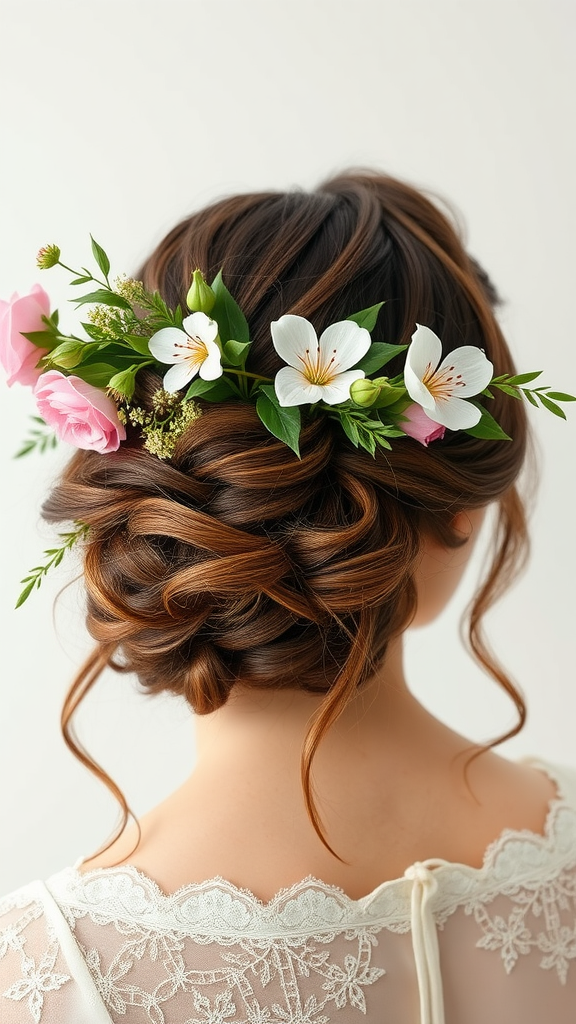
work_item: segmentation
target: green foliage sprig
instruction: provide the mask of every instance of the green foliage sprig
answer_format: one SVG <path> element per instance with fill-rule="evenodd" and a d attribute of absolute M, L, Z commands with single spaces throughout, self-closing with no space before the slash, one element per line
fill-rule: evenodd
<path fill-rule="evenodd" d="M 488 398 L 495 398 L 490 389 L 495 387 L 510 397 L 517 399 L 525 397 L 530 404 L 537 408 L 539 404 L 558 417 L 566 419 L 565 411 L 556 403 L 560 402 L 565 403 L 576 401 L 576 397 L 566 393 L 553 390 L 546 386 L 541 386 L 537 388 L 529 388 L 525 386 L 541 377 L 542 371 L 536 371 L 517 375 L 501 375 L 493 378 L 489 386 L 483 393 Z"/>
<path fill-rule="evenodd" d="M 65 555 L 76 543 L 87 535 L 89 527 L 85 524 L 77 522 L 75 530 L 57 534 L 63 543 L 58 547 L 45 550 L 44 555 L 47 559 L 44 564 L 32 568 L 29 573 L 21 582 L 25 586 L 20 594 L 15 607 L 18 608 L 23 605 L 34 589 L 38 589 L 49 571 L 60 564 Z"/>
<path fill-rule="evenodd" d="M 30 431 L 30 435 L 25 441 L 14 457 L 19 458 L 35 450 L 42 453 L 56 447 L 59 442 L 53 430 L 50 429 L 42 418 L 37 416 L 31 417 L 33 423 L 38 425 Z"/>

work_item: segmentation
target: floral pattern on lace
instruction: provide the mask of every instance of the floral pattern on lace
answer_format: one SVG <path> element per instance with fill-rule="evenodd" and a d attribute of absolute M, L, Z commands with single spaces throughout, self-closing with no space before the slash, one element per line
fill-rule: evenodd
<path fill-rule="evenodd" d="M 231 1020 L 237 1024 L 329 1024 L 333 1011 L 348 1006 L 366 1015 L 365 989 L 385 974 L 384 969 L 372 965 L 372 949 L 378 945 L 377 927 L 351 928 L 339 933 L 338 951 L 333 948 L 335 930 L 315 935 L 242 937 L 229 935 L 183 934 L 172 929 L 161 933 L 131 922 L 115 920 L 114 926 L 122 941 L 106 967 L 99 949 L 82 942 L 76 926 L 76 937 L 97 988 L 114 1021 L 123 1021 L 131 1007 L 139 1007 L 145 1014 L 141 1019 L 152 1024 L 164 1024 L 170 1001 L 186 993 L 195 1011 L 185 1024 L 224 1024 Z M 148 989 L 137 983 L 133 973 L 147 960 L 157 962 L 153 989 Z M 67 908 L 66 916 L 71 926 L 86 916 L 86 908 Z M 208 965 L 200 969 L 192 944 L 204 947 Z M 306 902 L 319 906 L 326 894 L 310 891 Z M 237 925 L 240 909 L 225 900 Z"/>
<path fill-rule="evenodd" d="M 58 972 L 55 968 L 59 953 L 59 945 L 49 921 L 45 918 L 47 945 L 45 950 L 37 961 L 27 953 L 25 930 L 32 922 L 43 918 L 42 903 L 32 898 L 23 889 L 0 903 L 0 916 L 15 909 L 24 909 L 23 913 L 0 932 L 0 960 L 11 951 L 19 955 L 20 977 L 0 995 L 5 998 L 15 1001 L 25 1001 L 32 1021 L 39 1024 L 44 1006 L 45 993 L 59 989 L 71 979 L 69 975 Z"/>
<path fill-rule="evenodd" d="M 404 934 L 410 932 L 412 883 L 408 877 L 384 883 L 363 899 L 351 900 L 339 889 L 310 878 L 280 893 L 268 905 L 221 878 L 185 887 L 169 897 L 135 867 L 126 866 L 83 873 L 68 868 L 46 884 L 34 883 L 0 902 L 0 1018 L 4 999 L 23 1008 L 18 1020 L 44 1024 L 55 1019 L 56 993 L 73 980 L 57 968 L 60 949 L 52 919 L 57 907 L 67 923 L 88 971 L 81 985 L 92 983 L 102 1002 L 102 1009 L 115 1024 L 218 1024 L 326 1024 L 334 1019 L 357 1020 L 371 1012 L 370 986 L 392 974 L 381 932 Z M 565 985 L 576 954 L 576 810 L 570 782 L 570 799 L 560 796 L 551 804 L 544 835 L 506 830 L 488 850 L 481 870 L 445 862 L 428 862 L 437 885 L 429 903 L 430 918 L 441 931 L 457 909 L 479 928 L 478 948 L 498 957 L 508 975 L 527 956 Z"/>
<path fill-rule="evenodd" d="M 519 887 L 517 892 L 507 894 L 512 903 L 512 909 L 507 919 L 498 914 L 491 915 L 483 904 L 476 903 L 466 906 L 465 913 L 472 913 L 483 934 L 477 943 L 477 947 L 489 950 L 500 950 L 504 967 L 507 973 L 511 972 L 521 956 L 526 956 L 535 948 L 545 955 L 540 959 L 540 966 L 547 970 L 555 969 L 561 982 L 565 985 L 570 961 L 576 958 L 576 876 L 575 872 L 562 871 L 557 878 L 531 889 Z"/>

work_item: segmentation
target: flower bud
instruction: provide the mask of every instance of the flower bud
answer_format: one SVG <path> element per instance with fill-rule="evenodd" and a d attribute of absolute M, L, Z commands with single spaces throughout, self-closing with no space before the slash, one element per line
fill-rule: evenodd
<path fill-rule="evenodd" d="M 135 375 L 136 371 L 132 369 L 128 369 L 116 373 L 110 380 L 107 387 L 107 390 L 111 396 L 117 400 L 131 400 L 133 396 L 135 388 Z"/>
<path fill-rule="evenodd" d="M 375 404 L 375 408 L 384 408 L 395 404 L 401 399 L 406 396 L 406 390 L 403 385 L 395 386 L 391 384 L 389 378 L 385 377 L 382 377 L 373 379 L 373 384 L 380 386 L 380 391 Z"/>
<path fill-rule="evenodd" d="M 48 269 L 58 264 L 61 252 L 60 248 L 56 244 L 51 244 L 41 248 L 37 255 L 37 266 L 41 269 Z"/>
<path fill-rule="evenodd" d="M 49 363 L 52 368 L 54 366 L 65 369 L 70 369 L 76 367 L 81 362 L 82 358 L 86 351 L 86 343 L 79 341 L 70 340 L 63 342 L 51 351 L 49 355 Z"/>
<path fill-rule="evenodd" d="M 376 382 L 365 378 L 361 378 L 352 383 L 350 389 L 350 398 L 358 405 L 364 407 L 370 407 L 380 394 L 381 388 Z"/>
<path fill-rule="evenodd" d="M 188 307 L 191 312 L 202 312 L 208 315 L 211 311 L 215 303 L 216 299 L 214 292 L 205 280 L 201 271 L 197 268 L 193 273 L 191 286 L 187 294 L 186 302 Z"/>

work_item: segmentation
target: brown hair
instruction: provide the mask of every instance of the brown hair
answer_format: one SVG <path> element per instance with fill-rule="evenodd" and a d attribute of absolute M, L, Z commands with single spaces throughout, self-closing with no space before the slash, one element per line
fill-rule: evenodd
<path fill-rule="evenodd" d="M 294 687 L 326 694 L 307 736 L 301 763 L 306 806 L 318 834 L 324 839 L 311 791 L 310 767 L 319 742 L 355 692 L 382 661 L 389 641 L 411 621 L 416 603 L 413 575 L 425 534 L 453 547 L 462 542 L 451 526 L 457 512 L 499 503 L 492 561 L 470 611 L 469 640 L 472 653 L 513 699 L 518 711 L 517 733 L 526 718 L 522 697 L 492 655 L 482 634 L 481 617 L 518 569 L 526 547 L 525 517 L 514 483 L 524 460 L 527 434 L 523 404 L 497 394 L 490 408 L 513 441 L 482 440 L 454 432 L 426 448 L 408 437 L 394 442 L 392 451 L 371 455 L 350 445 L 337 424 L 319 417 L 305 425 L 301 438 L 301 459 L 264 429 L 250 404 L 208 405 L 179 441 L 172 459 L 163 463 L 131 438 L 111 455 L 78 450 L 43 508 L 49 522 L 78 519 L 91 527 L 84 551 L 89 631 L 99 646 L 73 683 L 63 709 L 63 733 L 72 751 L 104 780 L 122 804 L 124 829 L 129 811 L 124 796 L 74 738 L 71 715 L 105 665 L 135 672 L 146 690 L 181 693 L 199 715 L 222 707 L 236 683 L 258 688 Z M 419 321 L 441 336 L 445 353 L 465 344 L 484 348 L 497 373 L 514 372 L 511 356 L 493 313 L 496 294 L 485 273 L 467 254 L 450 220 L 420 192 L 388 176 L 349 173 L 324 183 L 317 191 L 239 195 L 218 202 L 174 227 L 140 272 L 148 288 L 158 288 L 169 305 L 184 304 L 192 270 L 199 267 L 210 280 L 221 268 L 227 285 L 247 316 L 253 341 L 248 368 L 272 377 L 281 364 L 270 340 L 269 323 L 288 311 L 308 317 L 318 331 L 358 310 L 385 299 L 372 339 L 406 344 Z M 139 401 L 145 405 L 161 381 L 150 376 L 141 383 Z M 399 373 L 403 359 L 389 369 Z"/>

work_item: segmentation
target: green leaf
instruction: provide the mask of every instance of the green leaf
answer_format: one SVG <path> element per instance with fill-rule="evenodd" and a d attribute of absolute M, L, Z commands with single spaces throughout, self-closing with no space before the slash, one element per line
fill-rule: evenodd
<path fill-rule="evenodd" d="M 51 350 L 59 343 L 57 335 L 53 332 L 46 330 L 47 331 L 21 332 L 23 336 L 40 348 Z"/>
<path fill-rule="evenodd" d="M 524 396 L 529 402 L 532 405 L 538 409 L 538 404 L 536 399 L 530 391 L 526 389 L 521 389 Z"/>
<path fill-rule="evenodd" d="M 131 306 L 129 302 L 121 296 L 116 293 L 106 289 L 98 289 L 93 292 L 87 294 L 79 298 L 71 300 L 76 303 L 77 307 L 83 304 L 91 303 L 96 304 L 101 304 L 120 308 L 126 310 L 131 311 Z"/>
<path fill-rule="evenodd" d="M 339 419 L 345 434 L 355 447 L 358 447 L 359 443 L 359 434 L 356 423 L 352 417 L 345 413 L 343 413 L 338 417 Z"/>
<path fill-rule="evenodd" d="M 369 332 L 373 330 L 375 326 L 379 312 L 384 303 L 384 301 L 372 306 L 350 315 L 345 319 L 355 322 L 361 327 L 367 329 Z"/>
<path fill-rule="evenodd" d="M 106 361 L 115 364 L 119 359 L 119 367 L 127 361 L 134 361 L 134 351 L 130 346 L 124 345 L 120 339 L 115 339 L 109 338 L 105 340 L 85 343 L 86 347 L 89 348 L 90 356 L 93 362 L 101 361 L 100 354 L 105 352 Z"/>
<path fill-rule="evenodd" d="M 300 407 L 281 407 L 278 403 L 273 387 L 269 386 L 263 386 L 257 399 L 256 410 L 261 421 L 268 430 L 277 438 L 289 446 L 300 459 L 299 446 L 299 439 L 301 424 Z M 274 398 L 271 397 L 270 392 L 274 392 Z"/>
<path fill-rule="evenodd" d="M 382 423 L 380 420 L 377 425 L 374 426 L 374 431 L 377 437 L 405 437 L 406 435 L 404 431 L 400 429 L 397 423 L 388 423 L 390 422 Z M 387 416 L 390 410 L 386 409 L 386 414 Z"/>
<path fill-rule="evenodd" d="M 501 391 L 513 398 L 520 399 L 521 397 L 519 390 L 512 386 L 510 386 L 504 383 L 497 382 L 493 382 L 494 386 L 498 388 Z"/>
<path fill-rule="evenodd" d="M 373 457 L 375 454 L 376 446 L 376 442 L 374 434 L 370 430 L 365 428 L 362 424 L 358 424 L 359 443 L 361 447 L 368 451 Z"/>
<path fill-rule="evenodd" d="M 474 437 L 485 439 L 511 440 L 510 436 L 506 434 L 489 412 L 473 400 L 471 403 L 481 411 L 481 420 L 474 426 L 466 429 L 465 432 Z"/>
<path fill-rule="evenodd" d="M 98 342 L 108 341 L 112 340 L 109 333 L 105 331 L 101 328 L 88 322 L 81 322 L 81 326 L 92 340 Z"/>
<path fill-rule="evenodd" d="M 44 420 L 34 415 L 31 420 L 39 425 L 32 430 L 29 436 L 15 455 L 14 458 L 21 458 L 36 449 L 40 454 L 57 446 L 58 440 L 53 430 L 48 426 Z"/>
<path fill-rule="evenodd" d="M 377 371 L 389 362 L 397 355 L 406 350 L 407 345 L 395 345 L 384 343 L 374 342 L 364 357 L 357 363 L 355 367 L 364 371 L 367 376 Z"/>
<path fill-rule="evenodd" d="M 200 397 L 208 401 L 217 402 L 224 401 L 238 394 L 237 390 L 230 380 L 223 376 L 219 378 L 211 381 L 196 377 L 191 384 L 185 396 L 185 401 L 196 397 Z"/>
<path fill-rule="evenodd" d="M 16 609 L 20 607 L 27 599 L 30 595 L 32 591 L 35 587 L 40 585 L 40 577 L 36 578 L 33 578 L 30 582 L 29 581 L 22 591 L 19 596 L 15 606 Z"/>
<path fill-rule="evenodd" d="M 529 372 L 504 378 L 505 383 L 516 385 L 521 385 L 529 383 L 541 376 L 542 371 L 536 371 L 534 372 Z"/>
<path fill-rule="evenodd" d="M 566 393 L 551 391 L 547 392 L 547 397 L 555 401 L 568 402 L 576 401 L 576 396 L 573 396 Z"/>
<path fill-rule="evenodd" d="M 81 285 L 89 282 L 94 279 L 90 276 L 81 276 L 72 280 L 70 283 L 73 286 Z"/>
<path fill-rule="evenodd" d="M 223 347 L 223 354 L 227 362 L 233 366 L 243 366 L 245 362 L 245 358 L 250 347 L 250 342 L 239 342 L 235 340 L 228 340 Z"/>
<path fill-rule="evenodd" d="M 149 339 L 143 336 L 127 334 L 123 336 L 125 341 L 136 351 L 141 355 L 150 356 Z"/>
<path fill-rule="evenodd" d="M 144 290 L 138 302 L 139 307 L 147 311 L 151 314 L 146 320 L 152 322 L 156 325 L 159 320 L 163 326 L 174 326 L 174 316 L 158 292 L 151 293 Z"/>
<path fill-rule="evenodd" d="M 15 455 L 14 458 L 20 458 L 33 451 L 36 446 L 35 440 L 31 440 L 23 444 L 23 445 Z"/>
<path fill-rule="evenodd" d="M 110 261 L 104 249 L 96 242 L 94 238 L 90 234 L 93 255 L 99 267 L 107 280 L 110 269 Z"/>
<path fill-rule="evenodd" d="M 538 396 L 543 406 L 555 415 L 565 420 L 566 416 L 563 410 L 554 402 L 550 400 L 547 396 L 541 394 Z"/>
<path fill-rule="evenodd" d="M 248 343 L 250 339 L 248 323 L 243 313 L 223 282 L 221 270 L 212 283 L 211 287 L 217 297 L 210 314 L 211 318 L 217 321 L 222 344 L 234 338 L 239 343 Z"/>
<path fill-rule="evenodd" d="M 50 329 L 58 330 L 59 318 L 59 312 L 56 308 L 53 312 L 50 317 L 41 316 L 43 321 Z"/>
<path fill-rule="evenodd" d="M 88 363 L 82 363 L 80 367 L 76 369 L 76 375 L 86 382 L 98 388 L 106 388 L 110 380 L 118 371 L 118 367 L 103 363 Z"/>

